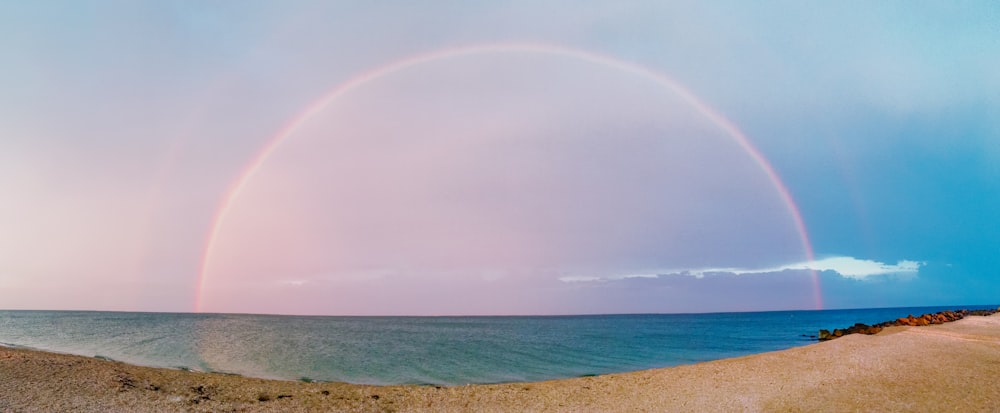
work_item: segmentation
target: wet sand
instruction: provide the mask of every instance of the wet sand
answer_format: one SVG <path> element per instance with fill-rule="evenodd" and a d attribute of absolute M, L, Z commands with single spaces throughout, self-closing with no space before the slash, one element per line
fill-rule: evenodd
<path fill-rule="evenodd" d="M 1000 411 L 1000 314 L 988 317 L 970 317 L 951 323 L 921 327 L 890 327 L 873 336 L 858 334 L 793 349 L 679 367 L 544 382 L 444 387 L 424 386 L 373 386 L 336 383 L 304 383 L 146 367 L 84 357 L 0 346 L 0 412 L 101 411 L 344 411 L 409 412 L 463 411 L 490 412 L 531 411 L 599 412 L 619 411 Z"/>

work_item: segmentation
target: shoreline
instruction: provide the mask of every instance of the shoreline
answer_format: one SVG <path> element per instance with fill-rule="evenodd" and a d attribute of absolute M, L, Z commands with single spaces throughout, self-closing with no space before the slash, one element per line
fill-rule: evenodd
<path fill-rule="evenodd" d="M 861 321 L 872 323 L 910 313 L 915 314 L 955 309 L 997 308 L 997 304 L 821 310 L 793 310 L 692 314 L 619 314 L 488 317 L 462 316 L 450 321 L 434 317 L 385 317 L 325 316 L 316 318 L 293 316 L 252 316 L 237 314 L 147 313 L 93 311 L 1 310 L 4 342 L 41 350 L 110 359 L 136 365 L 244 375 L 250 377 L 296 381 L 342 381 L 355 384 L 389 385 L 396 384 L 439 385 L 489 384 L 542 381 L 670 367 L 804 346 L 816 341 L 816 332 Z M 450 328 L 453 320 L 491 336 L 463 339 L 460 332 Z M 262 337 L 233 326 L 248 324 L 265 332 Z M 288 340 L 295 336 L 296 343 L 273 347 Z M 453 348 L 461 353 L 450 354 L 441 348 Z M 440 336 L 432 331 L 457 331 Z M 359 320 L 367 327 L 355 329 Z M 419 328 L 410 328 L 411 319 Z M 619 328 L 622 321 L 631 327 Z M 396 343 L 407 343 L 401 350 Z"/>
<path fill-rule="evenodd" d="M 828 341 L 778 351 L 675 367 L 537 382 L 449 386 L 415 385 L 368 385 L 328 382 L 291 381 L 133 365 L 116 361 L 17 347 L 0 346 L 0 411 L 119 410 L 194 411 L 604 411 L 803 410 L 835 411 L 844 410 L 1000 410 L 1000 386 L 993 385 L 1000 375 L 1000 313 L 992 316 L 972 316 L 953 322 L 922 327 L 891 326 L 874 335 L 855 334 Z"/>

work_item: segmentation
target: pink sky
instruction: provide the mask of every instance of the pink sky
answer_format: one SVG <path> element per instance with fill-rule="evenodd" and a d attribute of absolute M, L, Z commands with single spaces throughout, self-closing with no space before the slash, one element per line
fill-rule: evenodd
<path fill-rule="evenodd" d="M 341 313 L 409 313 L 436 301 L 428 313 L 546 313 L 574 299 L 573 288 L 557 281 L 560 276 L 625 274 L 726 263 L 735 266 L 765 265 L 805 257 L 801 239 L 775 185 L 732 136 L 673 91 L 648 78 L 607 65 L 555 54 L 502 52 L 473 54 L 423 63 L 378 78 L 334 100 L 289 136 L 249 181 L 222 222 L 216 246 L 207 260 L 202 311 L 266 304 L 275 312 L 312 312 L 319 307 Z M 494 299 L 508 290 L 540 296 L 534 300 Z M 308 290 L 317 295 L 307 301 L 287 290 Z"/>
<path fill-rule="evenodd" d="M 582 5 L 576 2 L 351 3 L 248 0 L 231 2 L 6 2 L 0 9 L 0 80 L 0 308 L 260 312 L 327 314 L 471 314 L 707 311 L 891 306 L 987 303 L 1000 294 L 998 242 L 1000 162 L 995 5 L 809 4 L 698 3 L 647 1 Z M 253 169 L 270 142 L 331 90 L 404 59 L 459 49 L 528 43 L 607 58 L 603 61 L 556 53 L 478 53 L 425 61 L 371 79 L 323 106 Z M 715 120 L 642 72 L 661 74 L 682 86 L 718 116 Z M 719 124 L 721 118 L 740 128 L 764 157 L 756 159 Z M 802 213 L 799 225 L 788 201 L 759 161 L 765 157 Z M 801 230 L 809 234 L 818 256 L 810 261 Z M 233 198 L 229 196 L 249 168 L 255 171 Z"/>

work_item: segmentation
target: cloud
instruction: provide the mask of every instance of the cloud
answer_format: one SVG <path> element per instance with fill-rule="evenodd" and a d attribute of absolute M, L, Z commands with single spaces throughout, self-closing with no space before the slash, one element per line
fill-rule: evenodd
<path fill-rule="evenodd" d="M 574 282 L 593 282 L 616 281 L 625 279 L 640 278 L 650 278 L 654 279 L 666 274 L 628 274 L 626 275 L 615 275 L 602 277 L 598 276 L 567 276 L 559 277 L 558 279 L 563 282 L 573 283 Z"/>
<path fill-rule="evenodd" d="M 794 270 L 834 271 L 844 277 L 862 280 L 872 276 L 896 274 L 914 274 L 918 272 L 920 267 L 927 263 L 909 260 L 900 260 L 894 265 L 871 260 L 863 260 L 851 257 L 831 257 L 823 259 L 788 265 L 767 270 L 750 271 L 746 273 L 762 273 Z"/>
<path fill-rule="evenodd" d="M 601 276 L 564 276 L 559 278 L 560 281 L 569 283 L 580 282 L 604 282 L 638 278 L 656 278 L 669 275 L 681 275 L 702 278 L 706 275 L 720 274 L 741 275 L 778 273 L 788 271 L 826 271 L 833 272 L 845 278 L 860 280 L 865 280 L 875 276 L 895 275 L 910 276 L 916 275 L 920 267 L 926 265 L 924 261 L 900 260 L 895 265 L 872 260 L 866 260 L 844 256 L 838 256 L 816 260 L 794 263 L 771 267 L 753 269 L 739 268 L 711 268 L 668 270 L 646 273 L 638 273 Z"/>

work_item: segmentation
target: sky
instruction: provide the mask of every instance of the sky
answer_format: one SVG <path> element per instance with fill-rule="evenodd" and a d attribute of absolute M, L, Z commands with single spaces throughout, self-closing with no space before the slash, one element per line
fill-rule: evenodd
<path fill-rule="evenodd" d="M 983 304 L 1000 303 L 1000 86 L 1000 6 L 993 2 L 734 2 L 626 1 L 369 2 L 171 1 L 0 1 L 0 308 L 351 315 L 664 313 Z"/>

